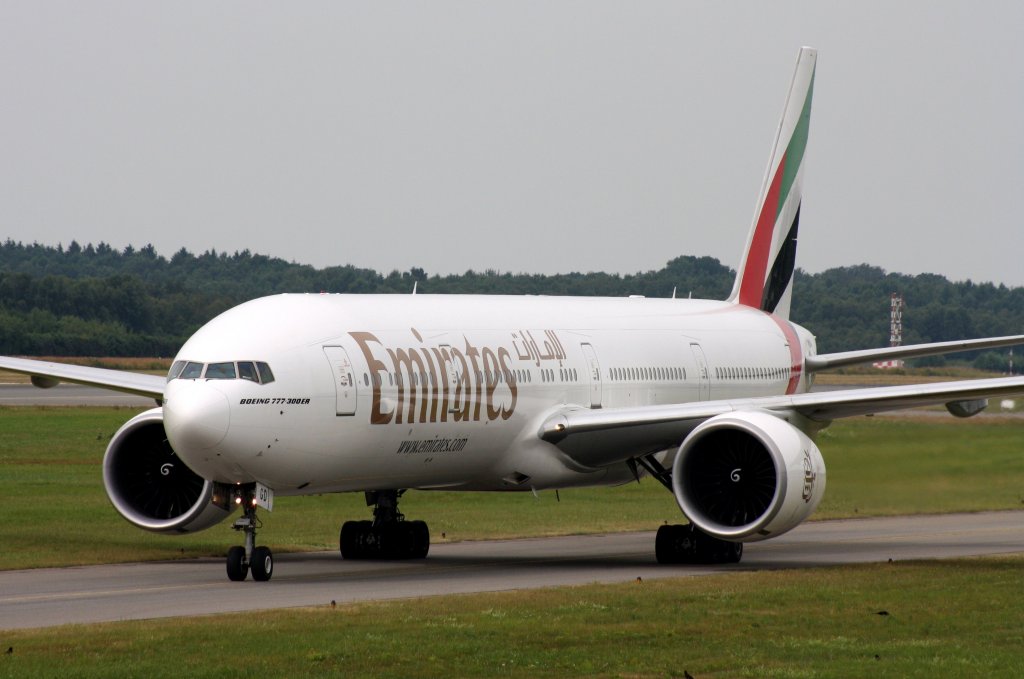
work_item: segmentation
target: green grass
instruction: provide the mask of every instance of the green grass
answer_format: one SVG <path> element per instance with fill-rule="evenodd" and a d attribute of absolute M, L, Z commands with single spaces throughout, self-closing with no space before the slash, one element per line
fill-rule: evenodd
<path fill-rule="evenodd" d="M 825 457 L 827 470 L 827 490 L 816 516 L 828 518 L 1024 508 L 1024 419 L 994 417 L 963 420 L 947 416 L 857 418 L 838 422 L 819 434 L 817 442 Z"/>
<path fill-rule="evenodd" d="M 276 676 L 522 676 L 682 677 L 685 669 L 696 677 L 1024 676 L 1024 603 L 1019 595 L 1024 557 L 1007 557 L 753 573 L 423 599 L 178 619 L 0 632 L 0 677 Z M 0 525 L 0 568 L 165 558 L 222 554 L 238 537 L 223 525 L 191 537 L 156 536 L 136 529 L 116 515 L 102 489 L 100 462 L 109 437 L 135 410 L 88 408 L 0 408 L 0 489 L 5 519 Z M 819 436 L 828 466 L 828 489 L 818 517 L 855 516 L 1024 507 L 1024 428 L 1018 419 L 959 420 L 930 418 L 860 418 L 838 423 Z M 430 522 L 434 538 L 459 539 L 652 528 L 679 515 L 669 493 L 647 480 L 616 489 L 590 489 L 540 494 L 408 493 L 402 511 Z M 260 537 L 277 550 L 332 548 L 340 520 L 368 515 L 360 494 L 278 499 Z"/>
<path fill-rule="evenodd" d="M 686 670 L 695 677 L 1017 677 L 1024 675 L 1024 602 L 1018 595 L 1024 558 L 998 557 L 931 562 L 914 562 L 793 571 L 725 574 L 717 576 L 447 597 L 194 618 L 91 625 L 0 633 L 0 646 L 13 648 L 13 654 L 0 656 L 0 677 L 203 677 L 246 676 L 471 677 L 683 677 Z"/>
<path fill-rule="evenodd" d="M 117 428 L 137 411 L 131 408 L 0 408 L 0 488 L 4 517 L 0 525 L 0 569 L 223 555 L 239 537 L 224 524 L 188 537 L 157 535 L 136 529 L 119 517 L 107 500 L 102 484 L 101 463 L 106 444 Z M 1024 427 L 1019 420 L 928 418 L 861 418 L 837 423 L 820 434 L 819 443 L 828 464 L 828 488 L 816 518 L 1024 508 Z M 653 529 L 667 521 L 679 521 L 680 514 L 671 495 L 655 482 L 647 480 L 617 488 L 573 489 L 556 494 L 411 492 L 403 498 L 402 509 L 408 516 L 429 521 L 434 541 Z M 261 513 L 265 526 L 259 539 L 277 551 L 336 549 L 338 528 L 343 520 L 370 517 L 361 494 L 348 494 L 276 499 L 274 513 Z"/>

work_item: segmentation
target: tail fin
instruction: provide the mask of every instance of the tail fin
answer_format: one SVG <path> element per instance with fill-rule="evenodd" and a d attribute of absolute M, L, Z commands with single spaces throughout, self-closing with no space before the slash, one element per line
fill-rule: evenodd
<path fill-rule="evenodd" d="M 804 168 L 804 152 L 807 140 L 817 52 L 814 48 L 802 47 L 799 53 L 795 71 L 771 154 L 750 233 L 729 301 L 763 310 L 788 319 L 791 301 Z"/>

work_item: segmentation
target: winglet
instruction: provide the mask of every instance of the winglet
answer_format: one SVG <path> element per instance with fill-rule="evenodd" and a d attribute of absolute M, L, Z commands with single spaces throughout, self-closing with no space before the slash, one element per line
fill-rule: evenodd
<path fill-rule="evenodd" d="M 814 48 L 802 47 L 799 53 L 795 71 L 771 154 L 747 243 L 730 298 L 732 302 L 760 309 L 788 319 L 791 300 L 804 169 L 804 152 L 807 141 L 817 52 Z"/>

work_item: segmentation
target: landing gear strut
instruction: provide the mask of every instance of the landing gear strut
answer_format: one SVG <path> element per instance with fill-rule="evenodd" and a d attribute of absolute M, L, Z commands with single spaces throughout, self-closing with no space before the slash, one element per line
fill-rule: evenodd
<path fill-rule="evenodd" d="M 245 486 L 236 497 L 243 508 L 243 516 L 236 520 L 232 526 L 233 530 L 245 532 L 245 545 L 231 547 L 227 553 L 226 569 L 229 579 L 233 581 L 244 581 L 251 569 L 254 581 L 269 581 L 273 571 L 273 556 L 271 550 L 266 546 L 255 547 L 256 531 L 263 526 L 256 515 L 257 506 L 255 502 L 254 487 Z"/>
<path fill-rule="evenodd" d="M 667 564 L 709 564 L 738 563 L 741 559 L 743 551 L 743 544 L 738 542 L 729 542 L 715 538 L 698 529 L 692 523 L 683 525 L 663 525 L 659 527 L 656 537 L 656 555 L 658 563 Z"/>
<path fill-rule="evenodd" d="M 373 505 L 374 521 L 346 521 L 341 528 L 339 544 L 343 559 L 381 559 L 385 560 L 425 558 L 429 550 L 430 541 L 428 525 L 422 521 L 406 521 L 404 516 L 398 511 L 398 501 L 405 490 L 366 491 L 367 506 Z"/>

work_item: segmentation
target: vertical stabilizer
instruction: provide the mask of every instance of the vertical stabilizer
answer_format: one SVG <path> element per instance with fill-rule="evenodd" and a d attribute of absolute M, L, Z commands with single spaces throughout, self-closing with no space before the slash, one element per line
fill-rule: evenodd
<path fill-rule="evenodd" d="M 804 169 L 804 151 L 807 143 L 817 50 L 804 46 L 799 53 L 795 72 L 789 91 L 743 256 L 731 296 L 730 301 L 788 318 L 791 300 Z"/>

